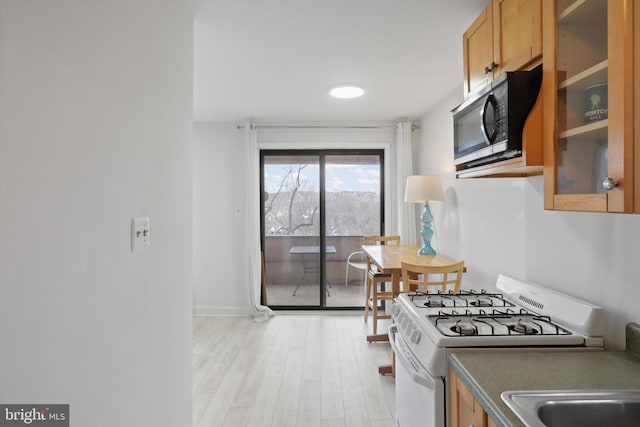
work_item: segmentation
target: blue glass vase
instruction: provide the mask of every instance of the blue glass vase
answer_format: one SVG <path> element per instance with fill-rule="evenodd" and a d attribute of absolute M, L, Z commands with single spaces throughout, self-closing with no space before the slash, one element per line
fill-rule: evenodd
<path fill-rule="evenodd" d="M 423 240 L 423 244 L 418 253 L 422 255 L 436 255 L 436 252 L 431 245 L 431 239 L 433 235 L 432 223 L 433 219 L 428 202 L 425 203 L 423 212 L 421 216 L 422 226 L 421 231 L 421 235 Z"/>

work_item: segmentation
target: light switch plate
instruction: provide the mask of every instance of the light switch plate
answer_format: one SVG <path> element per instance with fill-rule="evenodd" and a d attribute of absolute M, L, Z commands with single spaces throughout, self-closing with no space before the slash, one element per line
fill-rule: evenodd
<path fill-rule="evenodd" d="M 132 218 L 131 229 L 131 251 L 133 252 L 148 248 L 149 246 L 149 238 L 150 230 L 149 226 L 150 222 L 149 217 L 136 217 Z"/>

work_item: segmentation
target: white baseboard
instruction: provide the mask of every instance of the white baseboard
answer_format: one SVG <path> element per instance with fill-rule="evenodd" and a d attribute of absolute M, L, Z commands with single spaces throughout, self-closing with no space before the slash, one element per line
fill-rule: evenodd
<path fill-rule="evenodd" d="M 217 316 L 240 317 L 250 317 L 251 315 L 250 311 L 245 307 L 214 306 L 197 306 L 193 308 L 193 316 Z"/>

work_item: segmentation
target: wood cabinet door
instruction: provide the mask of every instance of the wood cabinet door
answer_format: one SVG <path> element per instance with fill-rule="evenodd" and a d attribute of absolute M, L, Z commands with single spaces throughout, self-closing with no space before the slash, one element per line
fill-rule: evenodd
<path fill-rule="evenodd" d="M 474 398 L 466 386 L 455 373 L 452 369 L 450 376 L 451 382 L 451 404 L 452 416 L 451 414 L 452 427 L 466 427 L 470 426 L 479 427 L 487 427 L 489 419 L 485 411 Z"/>
<path fill-rule="evenodd" d="M 638 212 L 634 205 L 634 172 L 638 166 L 633 157 L 637 145 L 634 138 L 633 120 L 634 56 L 633 48 L 634 26 L 634 0 L 602 0 L 585 2 L 577 0 L 543 0 L 543 19 L 544 23 L 543 48 L 546 56 L 543 64 L 544 136 L 544 209 L 605 212 Z M 615 186 L 607 190 L 601 183 L 610 177 Z M 605 111 L 604 115 L 594 119 L 588 115 L 592 112 Z M 599 87 L 599 93 L 590 92 Z"/>
<path fill-rule="evenodd" d="M 481 88 L 491 81 L 493 77 L 491 72 L 486 71 L 487 67 L 490 67 L 493 60 L 493 15 L 490 3 L 481 14 L 476 19 L 469 28 L 463 35 L 463 57 L 465 84 L 464 86 L 465 98 L 471 93 Z"/>
<path fill-rule="evenodd" d="M 634 55 L 634 105 L 633 109 L 634 113 L 634 155 L 633 164 L 635 165 L 634 176 L 634 213 L 640 213 L 640 55 Z M 634 46 L 640 47 L 640 7 L 635 7 L 633 11 L 634 19 L 634 26 L 637 30 L 634 31 Z"/>
<path fill-rule="evenodd" d="M 494 77 L 505 71 L 516 71 L 542 56 L 542 0 L 493 0 L 493 60 L 498 66 L 494 71 Z"/>

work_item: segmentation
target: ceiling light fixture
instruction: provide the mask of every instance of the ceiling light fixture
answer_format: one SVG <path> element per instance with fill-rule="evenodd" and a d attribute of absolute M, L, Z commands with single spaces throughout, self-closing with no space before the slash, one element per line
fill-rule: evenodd
<path fill-rule="evenodd" d="M 329 93 L 332 97 L 344 99 L 356 98 L 361 96 L 364 94 L 364 90 L 359 87 L 351 85 L 345 85 L 341 86 L 338 86 L 331 89 Z"/>

